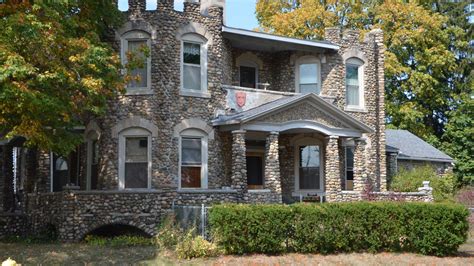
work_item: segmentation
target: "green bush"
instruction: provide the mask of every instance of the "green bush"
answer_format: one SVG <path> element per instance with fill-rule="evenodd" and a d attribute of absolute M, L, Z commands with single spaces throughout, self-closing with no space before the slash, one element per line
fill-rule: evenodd
<path fill-rule="evenodd" d="M 219 253 L 218 249 L 216 245 L 208 241 L 201 236 L 196 236 L 194 230 L 191 230 L 177 243 L 175 251 L 178 258 L 183 259 L 188 259 L 204 257 L 208 257 L 217 256 Z"/>
<path fill-rule="evenodd" d="M 85 242 L 91 245 L 100 246 L 120 247 L 137 246 L 144 246 L 153 245 L 154 243 L 153 239 L 139 236 L 130 236 L 126 235 L 114 237 L 110 237 L 110 238 L 92 235 L 85 236 Z"/>
<path fill-rule="evenodd" d="M 209 220 L 212 232 L 217 244 L 227 253 L 237 254 L 252 253 L 262 253 L 271 254 L 294 251 L 302 253 L 319 253 L 354 252 L 368 251 L 372 252 L 385 251 L 403 251 L 442 256 L 455 253 L 458 247 L 467 240 L 468 225 L 467 218 L 469 214 L 466 208 L 460 205 L 452 204 L 372 202 L 359 202 L 357 203 L 298 204 L 290 206 L 276 205 L 218 205 L 210 209 Z"/>
<path fill-rule="evenodd" d="M 401 192 L 417 192 L 419 187 L 422 187 L 422 181 L 430 181 L 430 185 L 433 189 L 434 200 L 438 202 L 445 201 L 453 201 L 453 197 L 455 192 L 455 180 L 454 175 L 450 174 L 441 177 L 436 174 L 435 170 L 431 167 L 427 165 L 428 166 L 417 167 L 411 170 L 400 169 L 399 173 L 395 176 L 393 178 L 390 185 L 390 190 Z"/>
<path fill-rule="evenodd" d="M 292 214 L 290 207 L 282 205 L 242 205 L 235 204 L 229 205 L 214 206 L 211 210 L 209 218 L 209 223 L 211 227 L 214 240 L 226 253 L 234 254 L 255 253 L 259 253 L 274 254 L 284 252 L 286 248 L 285 242 L 290 231 Z"/>
<path fill-rule="evenodd" d="M 174 215 L 167 215 L 163 221 L 160 226 L 157 234 L 155 238 L 155 242 L 160 249 L 168 249 L 170 250 L 175 248 L 178 243 L 184 238 L 185 234 L 182 229 L 178 226 Z"/>

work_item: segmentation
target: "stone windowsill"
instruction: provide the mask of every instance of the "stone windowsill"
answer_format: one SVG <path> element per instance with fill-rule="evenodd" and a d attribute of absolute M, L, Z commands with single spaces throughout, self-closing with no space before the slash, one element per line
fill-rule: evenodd
<path fill-rule="evenodd" d="M 152 95 L 155 93 L 149 88 L 136 88 L 132 89 L 127 89 L 126 93 L 125 94 L 126 96 L 130 96 L 147 95 Z"/>
<path fill-rule="evenodd" d="M 233 189 L 180 189 L 176 192 L 181 193 L 191 193 L 198 194 L 203 193 L 201 194 L 210 193 L 237 193 L 237 191 Z"/>
<path fill-rule="evenodd" d="M 311 197 L 312 196 L 325 196 L 326 194 L 326 192 L 324 191 L 311 191 L 299 190 L 301 191 L 296 191 L 292 192 L 292 197 L 300 197 L 300 195 L 304 196 L 308 196 L 309 193 Z"/>
<path fill-rule="evenodd" d="M 359 194 L 362 192 L 351 190 L 342 190 L 341 193 L 344 194 Z"/>
<path fill-rule="evenodd" d="M 250 189 L 249 188 L 248 193 L 271 193 L 271 190 L 269 189 Z"/>
<path fill-rule="evenodd" d="M 180 96 L 190 97 L 207 98 L 211 98 L 211 95 L 207 92 L 192 91 L 180 90 Z"/>
<path fill-rule="evenodd" d="M 344 109 L 344 111 L 352 112 L 367 113 L 368 113 L 368 110 L 367 109 L 362 107 L 346 106 Z"/>

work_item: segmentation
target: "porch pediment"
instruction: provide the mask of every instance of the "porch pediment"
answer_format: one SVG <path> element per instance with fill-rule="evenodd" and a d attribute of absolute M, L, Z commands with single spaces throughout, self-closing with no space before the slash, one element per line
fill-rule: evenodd
<path fill-rule="evenodd" d="M 318 123 L 327 127 L 338 128 L 350 128 L 339 120 L 329 115 L 309 101 L 303 101 L 288 108 L 284 108 L 276 111 L 254 120 L 255 122 L 272 123 L 286 123 L 292 121 L 312 121 Z"/>
<path fill-rule="evenodd" d="M 328 135 L 352 136 L 358 136 L 364 133 L 368 133 L 373 132 L 373 129 L 316 95 L 312 94 L 305 94 L 279 99 L 251 109 L 235 114 L 228 116 L 221 116 L 214 121 L 214 125 L 231 130 L 236 128 L 260 131 L 275 131 L 280 132 L 295 129 L 310 129 L 318 131 Z"/>

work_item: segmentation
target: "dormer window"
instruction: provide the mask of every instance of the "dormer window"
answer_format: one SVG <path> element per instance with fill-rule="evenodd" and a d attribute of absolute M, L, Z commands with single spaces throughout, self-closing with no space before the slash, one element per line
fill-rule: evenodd
<path fill-rule="evenodd" d="M 363 61 L 357 58 L 349 58 L 346 62 L 346 106 L 350 108 L 363 108 L 364 104 L 364 100 L 363 95 L 364 97 L 363 84 Z"/>
<path fill-rule="evenodd" d="M 199 35 L 195 34 L 185 34 L 182 38 L 181 73 L 181 94 L 187 96 L 206 96 L 207 92 L 207 43 L 206 39 Z"/>
<path fill-rule="evenodd" d="M 320 65 L 320 61 L 316 58 L 312 56 L 306 56 L 297 60 L 296 65 L 296 83 L 295 81 L 296 88 L 296 92 L 303 93 L 314 93 L 319 95 L 321 92 Z"/>
<path fill-rule="evenodd" d="M 126 65 L 131 55 L 139 61 L 142 60 L 141 64 L 131 70 L 129 74 L 133 77 L 127 86 L 127 94 L 146 94 L 151 92 L 151 57 L 146 55 L 145 50 L 150 51 L 151 46 L 150 37 L 146 32 L 140 31 L 131 31 L 122 35 L 121 46 L 121 52 L 122 64 Z"/>

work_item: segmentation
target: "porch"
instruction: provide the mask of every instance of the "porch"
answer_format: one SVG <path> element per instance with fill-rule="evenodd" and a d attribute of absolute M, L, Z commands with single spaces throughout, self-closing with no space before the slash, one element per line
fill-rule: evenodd
<path fill-rule="evenodd" d="M 233 114 L 220 117 L 213 122 L 220 130 L 232 135 L 231 188 L 247 195 L 243 199 L 248 202 L 263 202 L 252 199 L 257 195 L 264 193 L 273 195 L 272 202 L 290 203 L 311 198 L 317 201 L 343 201 L 342 191 L 349 190 L 360 196 L 365 187 L 367 178 L 365 171 L 365 142 L 364 134 L 371 133 L 372 129 L 343 112 L 324 99 L 314 94 L 298 94 L 300 95 L 284 96 L 259 106 Z M 235 96 L 237 102 L 240 92 L 227 94 Z"/>

